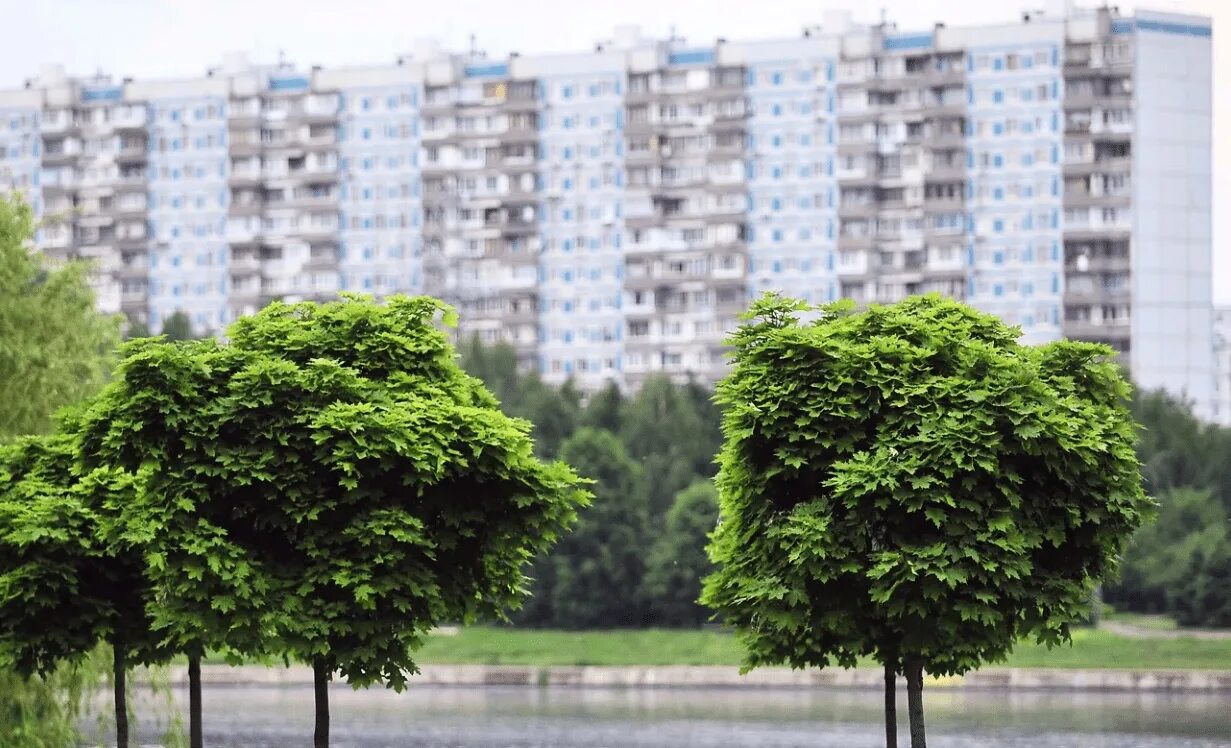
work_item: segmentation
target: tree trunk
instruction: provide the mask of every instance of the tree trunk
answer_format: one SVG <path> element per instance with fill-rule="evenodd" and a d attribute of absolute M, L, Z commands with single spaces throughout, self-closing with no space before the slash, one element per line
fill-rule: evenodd
<path fill-rule="evenodd" d="M 894 665 L 886 663 L 884 667 L 885 689 L 885 718 L 886 748 L 897 748 L 896 687 L 896 673 Z"/>
<path fill-rule="evenodd" d="M 1102 587 L 1100 583 L 1094 589 L 1091 594 L 1091 602 L 1089 618 L 1089 622 L 1092 627 L 1097 628 L 1100 626 L 1102 609 Z"/>
<path fill-rule="evenodd" d="M 113 642 L 113 649 L 114 711 L 115 715 L 117 748 L 129 748 L 129 732 L 126 696 L 126 659 L 124 646 L 118 642 Z"/>
<path fill-rule="evenodd" d="M 926 748 L 923 700 L 922 696 L 923 682 L 923 665 L 919 659 L 906 660 L 905 666 L 908 692 L 908 705 L 911 748 Z"/>
<path fill-rule="evenodd" d="M 201 659 L 199 654 L 192 654 L 189 658 L 188 672 L 189 682 L 189 716 L 190 748 L 203 748 L 202 719 L 201 713 L 202 709 L 201 684 Z"/>
<path fill-rule="evenodd" d="M 314 748 L 328 748 L 329 740 L 330 718 L 328 700 L 328 686 L 331 674 L 323 658 L 317 657 L 313 664 L 314 673 L 315 705 L 316 709 L 315 716 Z"/>

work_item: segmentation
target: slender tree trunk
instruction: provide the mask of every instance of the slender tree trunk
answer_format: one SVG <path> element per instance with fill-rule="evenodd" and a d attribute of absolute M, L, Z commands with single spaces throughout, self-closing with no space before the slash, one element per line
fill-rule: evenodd
<path fill-rule="evenodd" d="M 884 667 L 885 691 L 885 718 L 886 748 L 897 748 L 896 686 L 896 673 L 894 665 L 887 663 Z"/>
<path fill-rule="evenodd" d="M 908 692 L 908 703 L 910 738 L 911 748 L 926 748 L 923 700 L 923 666 L 921 661 L 916 659 L 906 660 L 905 666 Z"/>
<path fill-rule="evenodd" d="M 1102 609 L 1102 585 L 1100 584 L 1093 589 L 1091 596 L 1091 602 L 1089 618 L 1089 622 L 1092 627 L 1097 628 L 1100 626 Z"/>
<path fill-rule="evenodd" d="M 201 658 L 199 654 L 192 654 L 189 658 L 188 672 L 189 682 L 189 716 L 190 748 L 203 748 L 202 720 L 201 673 Z"/>
<path fill-rule="evenodd" d="M 315 717 L 314 748 L 329 748 L 330 718 L 328 700 L 328 686 L 331 674 L 323 658 L 316 658 L 313 663 L 315 696 Z"/>
<path fill-rule="evenodd" d="M 117 748 L 129 748 L 129 731 L 126 695 L 126 659 L 124 646 L 118 642 L 113 642 L 113 664 L 114 702 Z"/>

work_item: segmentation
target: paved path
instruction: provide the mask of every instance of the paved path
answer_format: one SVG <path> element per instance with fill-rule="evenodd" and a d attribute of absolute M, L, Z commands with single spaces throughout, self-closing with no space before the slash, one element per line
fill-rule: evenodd
<path fill-rule="evenodd" d="M 1117 621 L 1102 621 L 1100 628 L 1125 637 L 1149 639 L 1176 639 L 1185 638 L 1219 640 L 1231 639 L 1231 630 L 1223 629 L 1198 629 L 1160 628 Z"/>

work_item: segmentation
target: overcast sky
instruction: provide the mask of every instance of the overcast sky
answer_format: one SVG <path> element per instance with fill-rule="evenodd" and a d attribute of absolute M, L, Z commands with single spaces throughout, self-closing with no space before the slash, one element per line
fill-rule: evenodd
<path fill-rule="evenodd" d="M 480 48 L 497 58 L 512 50 L 528 53 L 586 50 L 618 25 L 636 24 L 648 35 L 665 36 L 671 29 L 691 42 L 708 43 L 721 36 L 730 39 L 794 36 L 802 26 L 819 23 L 824 9 L 849 8 L 857 21 L 878 21 L 880 8 L 904 30 L 924 29 L 939 21 L 960 25 L 1015 20 L 1024 9 L 1060 10 L 1063 0 L 589 0 L 107 0 L 0 0 L 0 18 L 4 18 L 4 40 L 0 47 L 0 88 L 18 87 L 45 63 L 62 63 L 72 75 L 85 75 L 100 69 L 117 77 L 147 78 L 200 75 L 227 52 L 242 51 L 258 62 L 275 62 L 280 55 L 302 67 L 389 63 L 417 38 L 434 37 L 451 49 L 465 50 L 473 33 Z M 1126 14 L 1136 7 L 1209 15 L 1215 18 L 1214 294 L 1217 301 L 1231 302 L 1231 253 L 1225 246 L 1231 239 L 1231 127 L 1231 42 L 1220 23 L 1231 16 L 1230 0 L 1154 0 L 1117 3 Z"/>

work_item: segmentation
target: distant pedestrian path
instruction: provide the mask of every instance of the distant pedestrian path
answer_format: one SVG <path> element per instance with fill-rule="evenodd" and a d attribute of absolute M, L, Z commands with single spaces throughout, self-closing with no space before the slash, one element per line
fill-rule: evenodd
<path fill-rule="evenodd" d="M 1165 616 L 1140 615 L 1125 619 L 1105 620 L 1100 624 L 1099 628 L 1125 637 L 1147 639 L 1181 639 L 1186 638 L 1212 640 L 1224 640 L 1231 639 L 1231 629 L 1177 628 L 1173 621 Z"/>

